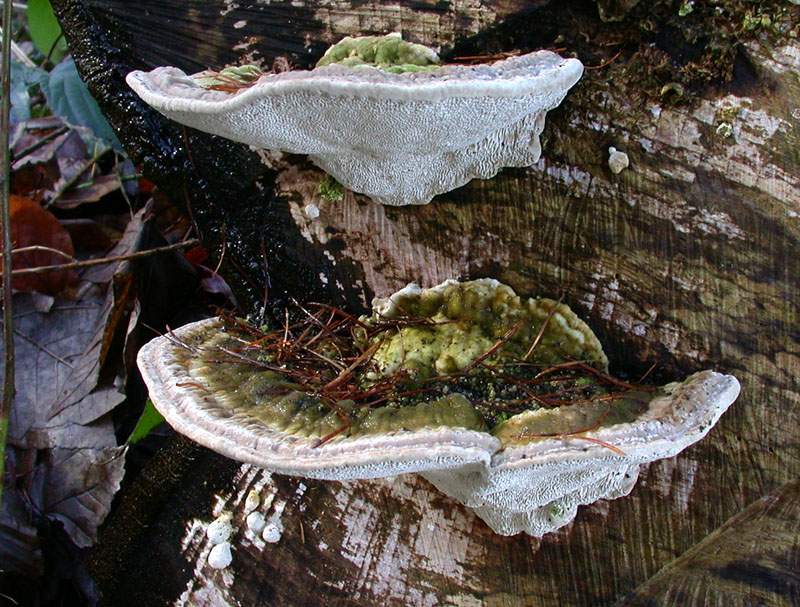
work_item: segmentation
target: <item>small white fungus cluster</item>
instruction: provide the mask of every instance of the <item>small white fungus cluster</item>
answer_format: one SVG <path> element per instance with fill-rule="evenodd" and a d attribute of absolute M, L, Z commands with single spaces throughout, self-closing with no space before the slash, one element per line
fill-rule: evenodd
<path fill-rule="evenodd" d="M 233 534 L 232 515 L 228 513 L 223 513 L 209 524 L 206 530 L 206 535 L 212 547 L 207 560 L 209 566 L 215 569 L 224 569 L 232 563 L 232 548 L 230 539 Z M 282 532 L 282 527 L 278 521 L 268 523 L 264 515 L 257 510 L 261 504 L 261 498 L 259 492 L 255 490 L 251 490 L 246 497 L 244 505 L 244 512 L 246 516 L 245 523 L 248 529 L 256 535 L 260 534 L 265 542 L 272 543 L 277 543 L 280 539 Z"/>

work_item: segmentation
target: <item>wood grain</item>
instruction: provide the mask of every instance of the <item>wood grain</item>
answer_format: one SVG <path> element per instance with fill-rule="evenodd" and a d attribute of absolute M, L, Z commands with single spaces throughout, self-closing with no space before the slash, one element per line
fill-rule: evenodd
<path fill-rule="evenodd" d="M 674 560 L 619 604 L 632 607 L 636 605 L 716 605 L 730 607 L 754 605 L 796 606 L 800 600 L 800 482 L 796 481 L 787 484 L 752 504 L 679 558 Z"/>

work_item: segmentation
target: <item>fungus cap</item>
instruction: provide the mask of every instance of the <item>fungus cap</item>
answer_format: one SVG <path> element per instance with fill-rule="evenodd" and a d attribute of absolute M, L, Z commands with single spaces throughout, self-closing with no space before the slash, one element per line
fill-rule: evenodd
<path fill-rule="evenodd" d="M 417 471 L 442 491 L 471 508 L 497 532 L 508 535 L 525 532 L 539 537 L 572 521 L 579 505 L 626 495 L 635 484 L 640 464 L 673 456 L 703 437 L 736 398 L 740 388 L 736 378 L 706 370 L 653 391 L 631 391 L 606 403 L 582 402 L 557 407 L 524 410 L 486 431 L 476 420 L 475 404 L 461 394 L 418 405 L 420 412 L 403 416 L 405 408 L 379 418 L 380 423 L 362 424 L 358 432 L 319 444 L 319 423 L 303 417 L 280 419 L 264 413 L 265 407 L 298 411 L 290 397 L 254 402 L 252 380 L 220 370 L 226 364 L 209 364 L 179 344 L 214 345 L 225 334 L 220 319 L 209 319 L 184 326 L 171 335 L 152 340 L 139 352 L 138 363 L 154 404 L 173 427 L 194 440 L 229 457 L 281 473 L 319 479 L 339 480 L 382 477 Z M 455 360 L 455 371 L 467 369 L 495 339 L 501 325 L 523 321 L 529 323 L 524 343 L 541 328 L 541 349 L 535 353 L 544 364 L 558 363 L 557 356 L 588 361 L 601 374 L 608 363 L 593 332 L 565 305 L 546 299 L 522 300 L 508 287 L 490 279 L 461 283 L 450 280 L 429 290 L 410 285 L 388 298 L 374 301 L 372 317 L 361 317 L 364 325 L 402 313 L 433 318 L 426 339 L 420 342 L 416 325 L 398 330 L 404 342 L 399 355 L 390 340 L 375 348 L 375 359 L 385 372 L 413 369 L 425 376 L 425 369 L 439 368 L 452 352 L 471 352 L 465 360 Z M 519 346 L 508 338 L 505 345 L 512 354 Z"/>
<path fill-rule="evenodd" d="M 127 82 L 146 103 L 179 123 L 260 148 L 304 154 L 346 187 L 389 205 L 425 204 L 434 196 L 454 189 L 475 178 L 491 178 L 501 167 L 528 166 L 538 161 L 541 151 L 539 140 L 546 112 L 556 107 L 582 74 L 583 66 L 577 59 L 566 59 L 548 51 L 540 51 L 483 65 L 425 65 L 418 71 L 392 73 L 378 66 L 331 63 L 318 68 L 263 75 L 255 84 L 234 93 L 204 88 L 198 80 L 173 67 L 160 67 L 150 72 L 134 71 L 127 76 Z"/>

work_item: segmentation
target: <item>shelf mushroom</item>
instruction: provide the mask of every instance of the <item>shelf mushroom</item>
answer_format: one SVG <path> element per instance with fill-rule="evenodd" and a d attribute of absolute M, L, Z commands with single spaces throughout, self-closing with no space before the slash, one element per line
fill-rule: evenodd
<path fill-rule="evenodd" d="M 435 196 L 461 186 L 474 178 L 491 178 L 503 167 L 528 166 L 538 161 L 541 153 L 540 139 L 546 112 L 556 107 L 583 73 L 582 62 L 543 50 L 482 65 L 440 65 L 438 56 L 431 49 L 403 41 L 397 33 L 382 37 L 346 38 L 328 50 L 315 69 L 263 74 L 252 66 L 229 68 L 218 73 L 202 73 L 191 76 L 174 67 L 160 67 L 150 72 L 132 71 L 126 81 L 141 98 L 164 115 L 185 125 L 257 147 L 309 155 L 310 159 L 346 187 L 387 205 L 426 204 Z"/>
<path fill-rule="evenodd" d="M 682 382 L 659 387 L 630 384 L 607 375 L 607 359 L 595 334 L 568 306 L 545 298 L 523 300 L 509 287 L 489 278 L 466 282 L 450 280 L 427 290 L 412 284 L 386 299 L 375 299 L 372 315 L 356 319 L 338 310 L 303 311 L 312 320 L 268 333 L 237 320 L 216 318 L 195 322 L 146 344 L 137 359 L 153 403 L 176 430 L 223 455 L 285 474 L 332 480 L 376 478 L 405 473 L 420 473 L 443 492 L 469 507 L 498 534 L 526 533 L 539 537 L 574 520 L 579 505 L 626 495 L 636 483 L 640 464 L 672 456 L 704 437 L 740 393 L 736 378 L 711 371 L 698 372 Z"/>

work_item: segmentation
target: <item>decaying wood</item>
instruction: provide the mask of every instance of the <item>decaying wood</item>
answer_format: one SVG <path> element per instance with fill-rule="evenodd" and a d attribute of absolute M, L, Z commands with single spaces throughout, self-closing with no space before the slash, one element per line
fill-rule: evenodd
<path fill-rule="evenodd" d="M 305 2 L 191 2 L 186 10 L 173 4 L 54 0 L 81 69 L 134 156 L 169 195 L 190 207 L 209 249 L 226 249 L 225 269 L 236 290 L 260 302 L 268 274 L 271 302 L 285 294 L 360 308 L 413 280 L 427 287 L 448 278 L 494 276 L 524 295 L 560 296 L 596 330 L 616 371 L 637 378 L 655 362 L 654 380 L 668 380 L 708 366 L 737 375 L 744 392 L 707 438 L 677 458 L 650 465 L 629 497 L 580 509 L 576 523 L 545 539 L 494 536 L 479 520 L 417 477 L 341 484 L 272 477 L 204 452 L 187 465 L 182 480 L 164 487 L 157 509 L 139 494 L 121 496 L 141 527 L 113 515 L 106 533 L 126 535 L 125 549 L 110 560 L 109 544 L 94 555 L 109 604 L 161 605 L 168 600 L 179 604 L 362 605 L 607 605 L 627 595 L 669 597 L 682 571 L 736 532 L 727 527 L 697 545 L 745 507 L 800 475 L 796 447 L 800 432 L 800 340 L 797 333 L 800 292 L 800 165 L 798 161 L 800 45 L 796 39 L 754 38 L 746 42 L 731 83 L 699 89 L 686 104 L 658 96 L 663 82 L 637 81 L 631 52 L 598 43 L 605 28 L 590 3 L 575 3 L 580 32 L 547 20 L 560 8 L 546 5 L 530 20 L 530 28 L 502 29 L 522 2 L 394 3 L 309 0 Z M 168 124 L 132 96 L 121 79 L 128 68 L 167 63 L 189 69 L 216 68 L 257 53 L 268 63 L 280 55 L 305 67 L 337 36 L 401 29 L 417 42 L 466 48 L 472 54 L 564 45 L 559 34 L 580 42 L 585 23 L 584 63 L 596 66 L 548 118 L 541 161 L 535 167 L 505 170 L 492 180 L 475 181 L 422 207 L 387 208 L 346 191 L 343 201 L 324 200 L 318 191 L 323 174 L 301 157 L 256 155 L 242 148 Z M 200 527 L 222 509 L 232 509 L 241 530 L 243 496 L 254 485 L 274 497 L 267 514 L 280 507 L 284 534 L 276 546 L 238 534 L 232 566 L 220 572 L 203 565 L 208 549 Z M 746 521 L 763 507 L 773 522 L 786 510 L 757 505 L 735 520 L 748 537 L 768 527 Z M 629 154 L 631 166 L 616 176 L 607 167 L 609 145 Z M 777 504 L 796 509 L 796 489 L 777 494 Z M 143 589 L 139 575 L 156 570 L 162 579 Z M 795 582 L 783 575 L 778 594 L 791 598 Z M 140 482 L 150 482 L 161 473 L 151 467 Z M 303 211 L 311 203 L 321 210 L 318 219 Z M 109 10 L 94 16 L 86 4 Z M 162 35 L 165 14 L 175 19 Z"/>

